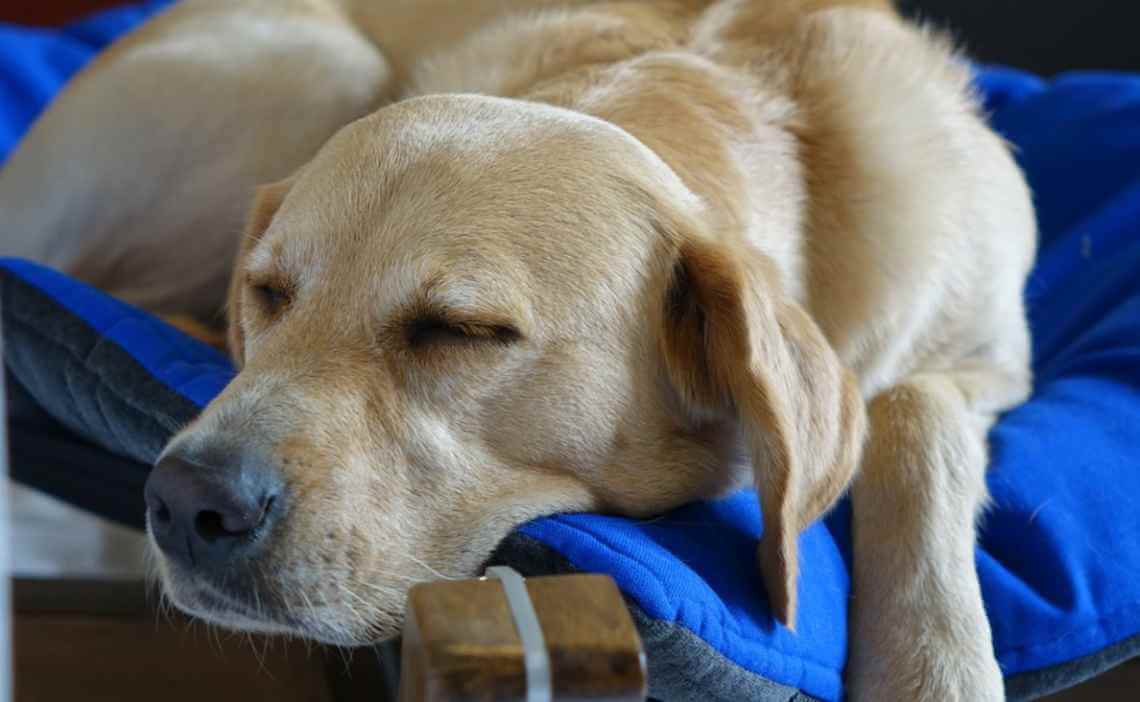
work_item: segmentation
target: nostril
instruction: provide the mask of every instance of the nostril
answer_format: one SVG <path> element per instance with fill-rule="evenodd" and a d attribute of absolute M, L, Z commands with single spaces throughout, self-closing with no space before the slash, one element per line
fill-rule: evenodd
<path fill-rule="evenodd" d="M 220 539 L 238 536 L 247 530 L 231 531 L 226 529 L 224 516 L 216 511 L 202 511 L 197 514 L 195 520 L 195 529 L 200 537 L 208 543 L 214 543 Z"/>
<path fill-rule="evenodd" d="M 211 543 L 224 539 L 242 538 L 249 535 L 265 523 L 275 504 L 276 496 L 270 494 L 258 502 L 255 509 L 239 510 L 202 510 L 195 517 L 194 524 L 195 530 L 202 540 Z"/>
<path fill-rule="evenodd" d="M 258 515 L 256 526 L 260 527 L 267 519 L 273 510 L 276 500 L 276 495 L 269 495 L 263 500 L 260 514 Z"/>
<path fill-rule="evenodd" d="M 194 529 L 203 540 L 210 544 L 221 539 L 227 539 L 242 536 L 250 531 L 245 522 L 236 520 L 232 516 L 228 521 L 222 513 L 207 509 L 194 516 Z"/>
<path fill-rule="evenodd" d="M 169 524 L 172 518 L 171 512 L 166 503 L 160 500 L 156 500 L 154 507 L 152 509 L 152 519 L 158 524 L 163 526 Z"/>

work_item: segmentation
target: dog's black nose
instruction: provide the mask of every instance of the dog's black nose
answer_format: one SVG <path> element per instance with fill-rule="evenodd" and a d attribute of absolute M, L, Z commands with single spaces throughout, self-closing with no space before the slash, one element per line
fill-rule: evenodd
<path fill-rule="evenodd" d="M 145 494 L 150 529 L 158 545 L 166 555 L 186 567 L 203 570 L 216 570 L 244 556 L 253 556 L 281 512 L 282 481 L 277 470 L 247 456 L 237 458 L 225 466 L 210 465 L 172 453 L 160 459 L 147 480 Z"/>

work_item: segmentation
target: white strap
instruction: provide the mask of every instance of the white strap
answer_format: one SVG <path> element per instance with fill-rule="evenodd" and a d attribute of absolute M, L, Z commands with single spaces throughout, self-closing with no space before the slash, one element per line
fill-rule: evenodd
<path fill-rule="evenodd" d="M 526 676 L 526 702 L 552 702 L 553 697 L 549 656 L 542 631 L 523 577 L 512 568 L 503 566 L 487 568 L 486 577 L 500 580 L 523 647 L 524 665 Z"/>

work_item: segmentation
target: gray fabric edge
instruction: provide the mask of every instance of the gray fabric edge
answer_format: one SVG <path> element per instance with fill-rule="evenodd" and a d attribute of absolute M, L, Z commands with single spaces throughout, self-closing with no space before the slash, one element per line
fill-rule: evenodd
<path fill-rule="evenodd" d="M 200 408 L 148 372 L 125 348 L 99 332 L 90 322 L 61 304 L 39 287 L 6 268 L 0 266 L 0 298 L 3 302 L 2 325 L 6 344 L 3 362 L 9 383 L 7 405 L 12 478 L 107 519 L 139 529 L 144 525 L 143 487 L 152 462 L 175 431 L 199 414 Z"/>
<path fill-rule="evenodd" d="M 1016 674 L 1007 678 L 1005 688 L 1009 702 L 1019 702 L 1032 700 L 1067 689 L 1093 678 L 1135 657 L 1140 656 L 1140 634 L 1125 639 L 1091 654 L 1053 666 L 1039 670 Z"/>
<path fill-rule="evenodd" d="M 627 604 L 647 652 L 651 697 L 669 702 L 738 702 L 742 700 L 754 700 L 758 702 L 819 702 L 816 699 L 792 687 L 779 684 L 745 669 L 730 660 L 688 629 L 673 623 L 652 619 L 638 606 L 627 599 Z"/>
<path fill-rule="evenodd" d="M 7 344 L 3 363 L 48 415 L 78 436 L 124 458 L 149 465 L 161 451 L 170 437 L 202 410 L 149 373 L 119 344 L 101 334 L 83 317 L 72 312 L 34 284 L 5 269 L 0 269 L 0 297 L 4 304 L 2 323 Z"/>

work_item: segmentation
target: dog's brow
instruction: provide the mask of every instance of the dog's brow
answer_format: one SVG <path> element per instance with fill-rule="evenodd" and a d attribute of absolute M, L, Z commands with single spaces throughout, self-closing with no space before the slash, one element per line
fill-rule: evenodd
<path fill-rule="evenodd" d="M 260 282 L 287 277 L 281 265 L 281 255 L 279 243 L 268 244 L 260 243 L 248 252 L 242 266 L 246 278 L 252 282 Z"/>
<path fill-rule="evenodd" d="M 249 251 L 246 256 L 245 267 L 246 271 L 252 274 L 255 272 L 260 272 L 272 267 L 275 257 L 274 253 L 270 248 L 262 242 L 257 242 Z"/>
<path fill-rule="evenodd" d="M 505 284 L 504 280 L 467 276 L 455 276 L 435 275 L 419 288 L 408 308 L 420 314 L 432 314 L 448 320 L 477 322 L 512 326 L 525 335 L 532 326 L 531 306 L 521 291 Z"/>
<path fill-rule="evenodd" d="M 246 253 L 242 266 L 246 279 L 255 284 L 273 284 L 283 288 L 290 287 L 300 288 L 307 281 L 319 279 L 323 268 L 320 257 L 314 254 L 315 247 L 310 241 L 303 239 L 289 243 L 284 237 L 277 236 L 271 239 L 263 238 Z"/>

